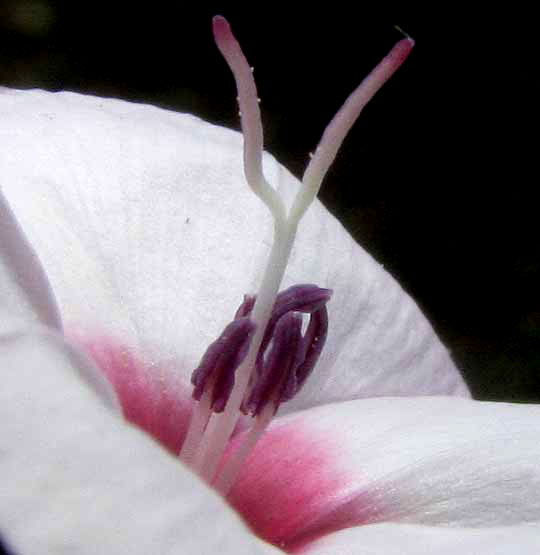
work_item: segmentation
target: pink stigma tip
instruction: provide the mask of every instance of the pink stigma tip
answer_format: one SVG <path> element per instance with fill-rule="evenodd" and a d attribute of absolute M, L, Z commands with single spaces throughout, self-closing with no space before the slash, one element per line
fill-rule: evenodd
<path fill-rule="evenodd" d="M 222 15 L 218 15 L 213 17 L 212 22 L 214 38 L 215 38 L 216 42 L 223 41 L 230 37 L 232 35 L 230 25 L 226 19 Z"/>

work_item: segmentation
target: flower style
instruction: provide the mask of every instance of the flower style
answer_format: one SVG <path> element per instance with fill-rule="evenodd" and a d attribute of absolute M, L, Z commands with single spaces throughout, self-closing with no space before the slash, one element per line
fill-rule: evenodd
<path fill-rule="evenodd" d="M 0 357 L 4 382 L 0 391 L 0 418 L 2 423 L 0 533 L 15 553 L 274 553 L 282 551 L 300 553 L 536 553 L 540 532 L 539 407 L 473 401 L 447 353 L 416 306 L 385 271 L 359 247 L 315 199 L 300 223 L 282 288 L 309 282 L 333 289 L 327 342 L 316 369 L 295 397 L 285 404 L 243 463 L 226 501 L 177 460 L 195 404 L 188 381 L 206 348 L 221 333 L 245 291 L 258 291 L 274 232 L 267 210 L 243 183 L 240 135 L 202 122 L 196 118 L 145 106 L 66 93 L 2 91 L 0 95 L 2 193 L 0 200 Z M 302 185 L 268 155 L 260 155 L 266 178 L 289 211 Z M 225 462 L 245 443 L 250 433 L 242 419 L 227 447 Z"/>

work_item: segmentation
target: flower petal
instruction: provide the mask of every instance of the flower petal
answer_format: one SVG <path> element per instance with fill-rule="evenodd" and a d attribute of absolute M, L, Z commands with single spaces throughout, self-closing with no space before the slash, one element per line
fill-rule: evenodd
<path fill-rule="evenodd" d="M 189 553 L 268 554 L 279 552 L 255 538 L 221 499 L 150 438 L 115 415 L 79 376 L 81 369 L 75 365 L 73 352 L 59 337 L 44 329 L 33 334 L 12 326 L 11 332 L 0 334 L 0 366 L 2 370 L 2 387 L 0 391 L 0 419 L 2 423 L 2 446 L 0 456 L 1 486 L 0 523 L 3 539 L 14 552 L 29 555 L 47 553 L 135 555 L 153 553 L 168 554 Z"/>
<path fill-rule="evenodd" d="M 246 517 L 261 536 L 276 544 L 294 548 L 341 528 L 384 521 L 442 526 L 491 527 L 540 522 L 540 406 L 485 403 L 448 397 L 426 397 L 414 399 L 394 398 L 372 399 L 325 406 L 280 418 L 261 439 L 248 459 L 237 483 L 231 493 L 232 502 Z M 267 500 L 262 508 L 259 499 Z"/>
<path fill-rule="evenodd" d="M 115 100 L 87 97 L 71 93 L 15 92 L 0 96 L 1 138 L 6 146 L 0 153 L 0 164 L 7 198 L 44 264 L 59 303 L 67 331 L 91 338 L 98 336 L 116 340 L 152 366 L 169 366 L 187 382 L 203 353 L 232 317 L 245 292 L 256 292 L 271 243 L 271 217 L 245 184 L 242 167 L 242 139 L 238 133 L 203 122 L 192 116 Z M 289 411 L 326 402 L 375 395 L 446 394 L 469 395 L 448 354 L 417 307 L 380 265 L 359 247 L 320 203 L 314 204 L 300 225 L 298 239 L 283 287 L 299 282 L 313 282 L 335 290 L 330 306 L 330 328 L 326 348 L 309 383 L 285 410 Z M 265 173 L 289 204 L 300 183 L 269 156 L 264 156 Z"/>
<path fill-rule="evenodd" d="M 43 268 L 34 250 L 27 240 L 4 196 L 0 189 L 0 298 L 2 302 L 2 310 L 8 311 L 13 316 L 24 320 L 30 323 L 41 323 L 55 329 L 61 329 L 60 317 L 53 293 Z"/>
<path fill-rule="evenodd" d="M 385 523 L 346 529 L 322 538 L 298 552 L 307 555 L 327 555 L 331 554 L 348 555 L 418 555 L 456 555 L 460 554 L 477 555 L 507 555 L 515 552 L 521 555 L 537 555 L 540 542 L 540 528 L 536 526 L 512 526 L 483 529 L 463 528 L 458 529 Z"/>

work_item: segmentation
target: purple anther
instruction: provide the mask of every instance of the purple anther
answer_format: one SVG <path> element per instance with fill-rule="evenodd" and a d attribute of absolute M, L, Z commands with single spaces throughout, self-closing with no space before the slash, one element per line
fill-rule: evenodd
<path fill-rule="evenodd" d="M 326 304 L 332 293 L 330 289 L 324 289 L 312 284 L 294 285 L 278 294 L 258 352 L 250 383 L 250 391 L 240 409 L 245 413 L 258 414 L 268 402 L 272 402 L 276 410 L 280 403 L 289 400 L 297 394 L 315 365 L 325 342 L 328 324 Z M 222 412 L 227 403 L 234 384 L 236 370 L 246 357 L 255 327 L 250 318 L 257 297 L 245 295 L 243 301 L 236 312 L 234 320 L 227 326 L 218 339 L 209 346 L 198 367 L 193 371 L 191 380 L 194 387 L 193 398 L 199 401 L 207 388 L 212 388 L 211 407 L 214 412 Z M 309 321 L 304 337 L 301 332 L 302 318 L 299 313 L 309 314 Z"/>
<path fill-rule="evenodd" d="M 280 402 L 284 402 L 293 398 L 300 390 L 311 373 L 321 353 L 326 341 L 328 326 L 328 314 L 326 306 L 324 306 L 311 314 L 309 323 L 302 341 L 302 351 L 304 355 L 304 360 L 299 364 L 291 378 L 285 384 L 280 398 Z"/>
<path fill-rule="evenodd" d="M 233 387 L 235 371 L 245 358 L 255 329 L 254 323 L 247 317 L 239 317 L 228 324 L 218 339 L 209 346 L 198 367 L 192 372 L 191 381 L 194 386 L 193 399 L 199 401 L 207 387 L 212 387 L 212 401 L 211 405 L 214 412 L 222 412 L 226 405 Z"/>
<path fill-rule="evenodd" d="M 290 311 L 282 317 L 276 325 L 269 352 L 264 362 L 262 370 L 257 377 L 253 387 L 241 408 L 245 414 L 251 413 L 255 415 L 260 413 L 263 408 L 272 402 L 275 411 L 279 405 L 282 390 L 304 359 L 304 352 L 301 333 L 302 319 L 300 315 Z"/>
<path fill-rule="evenodd" d="M 270 401 L 275 411 L 280 404 L 293 398 L 301 389 L 315 365 L 321 353 L 326 340 L 328 325 L 328 316 L 326 304 L 332 294 L 330 290 L 309 284 L 292 286 L 278 295 L 256 359 L 256 367 L 252 375 L 251 389 L 244 402 L 241 409 L 245 414 L 257 415 Z M 302 319 L 300 313 L 309 313 L 309 322 L 303 337 L 301 331 Z M 242 306 L 246 307 L 246 299 Z"/>
<path fill-rule="evenodd" d="M 281 317 L 288 312 L 292 311 L 312 314 L 327 303 L 332 294 L 332 290 L 319 287 L 313 284 L 301 284 L 292 286 L 278 294 L 258 353 L 257 364 L 260 365 L 262 357 L 273 335 L 275 326 Z"/>
<path fill-rule="evenodd" d="M 244 299 L 242 303 L 237 310 L 234 317 L 235 319 L 243 317 L 250 315 L 255 303 L 256 296 L 244 295 Z"/>

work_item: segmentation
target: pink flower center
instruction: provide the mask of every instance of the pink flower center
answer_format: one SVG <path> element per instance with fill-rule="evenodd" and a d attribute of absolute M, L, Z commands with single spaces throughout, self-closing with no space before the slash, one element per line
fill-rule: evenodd
<path fill-rule="evenodd" d="M 338 450 L 331 437 L 314 436 L 301 418 L 288 418 L 267 429 L 250 451 L 242 464 L 235 483 L 227 497 L 232 506 L 239 512 L 257 535 L 288 552 L 293 552 L 324 534 L 350 526 L 369 522 L 376 519 L 368 494 L 351 502 L 347 499 L 347 477 L 337 470 L 333 454 Z M 106 337 L 91 337 L 79 331 L 73 331 L 69 334 L 72 341 L 90 355 L 115 388 L 126 419 L 149 433 L 176 456 L 180 453 L 197 402 L 191 399 L 189 388 L 175 380 L 175 369 L 162 368 L 138 359 L 131 350 Z M 251 431 L 242 421 L 229 441 L 219 470 L 227 467 L 227 463 L 246 442 Z"/>

